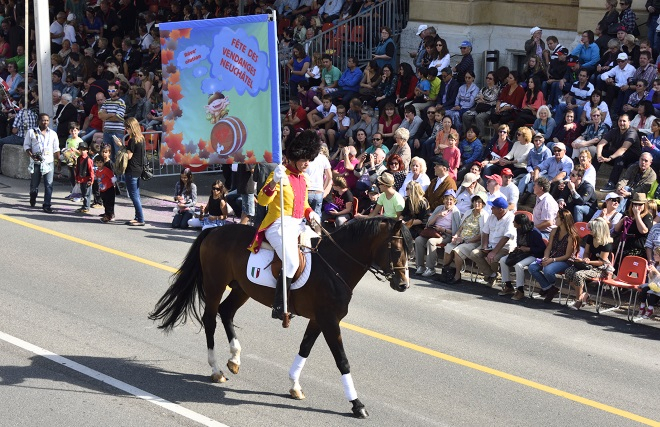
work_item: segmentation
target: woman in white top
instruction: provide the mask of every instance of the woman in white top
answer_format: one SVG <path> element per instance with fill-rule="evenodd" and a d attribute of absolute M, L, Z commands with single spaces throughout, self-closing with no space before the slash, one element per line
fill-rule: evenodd
<path fill-rule="evenodd" d="M 399 194 L 404 197 L 407 197 L 407 190 L 408 184 L 412 181 L 418 182 L 421 186 L 425 192 L 430 183 L 430 179 L 426 173 L 427 169 L 426 161 L 422 158 L 418 157 L 412 157 L 410 164 L 410 170 L 407 175 L 400 189 L 399 190 Z"/>
<path fill-rule="evenodd" d="M 605 123 L 610 129 L 612 126 L 612 122 L 611 118 L 609 114 L 609 108 L 607 104 L 602 100 L 602 94 L 600 90 L 595 89 L 590 97 L 590 101 L 585 104 L 583 110 L 580 120 L 581 125 L 584 127 L 592 123 L 590 119 L 591 117 L 591 112 L 592 108 L 597 107 L 601 112 L 601 122 Z"/>
<path fill-rule="evenodd" d="M 529 152 L 533 147 L 532 140 L 532 130 L 528 127 L 523 126 L 519 128 L 516 135 L 517 139 L 509 153 L 500 160 L 499 164 L 500 168 L 497 172 L 498 174 L 503 168 L 507 167 L 511 169 L 514 177 L 527 172 L 527 160 Z"/>
<path fill-rule="evenodd" d="M 432 67 L 436 67 L 438 70 L 438 76 L 441 70 L 445 68 L 450 66 L 450 61 L 451 57 L 448 49 L 446 41 L 442 38 L 437 38 L 435 43 L 436 45 L 437 57 L 429 64 L 429 68 Z"/>
<path fill-rule="evenodd" d="M 631 122 L 629 127 L 636 129 L 640 132 L 646 134 L 654 133 L 651 130 L 651 125 L 656 118 L 653 114 L 655 109 L 651 101 L 644 100 L 639 103 L 638 109 L 638 113 Z"/>

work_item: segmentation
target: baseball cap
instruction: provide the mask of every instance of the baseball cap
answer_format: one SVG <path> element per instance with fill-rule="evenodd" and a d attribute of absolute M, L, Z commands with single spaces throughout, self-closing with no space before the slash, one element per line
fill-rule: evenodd
<path fill-rule="evenodd" d="M 76 20 L 76 15 L 72 13 L 70 13 L 67 17 L 67 21 L 71 22 L 72 21 Z"/>
<path fill-rule="evenodd" d="M 529 30 L 530 34 L 531 35 L 532 35 L 536 32 L 538 31 L 542 31 L 542 29 L 540 27 L 536 26 L 534 27 Z"/>
<path fill-rule="evenodd" d="M 534 134 L 533 138 L 535 139 L 538 138 L 545 138 L 543 133 L 538 131 Z"/>
<path fill-rule="evenodd" d="M 473 183 L 478 180 L 478 176 L 475 174 L 470 172 L 465 175 L 463 181 L 461 185 L 464 187 L 468 187 L 469 186 Z"/>
<path fill-rule="evenodd" d="M 422 24 L 421 26 L 420 24 L 416 33 L 416 34 L 418 37 L 421 33 L 427 29 L 428 29 L 428 25 Z"/>
<path fill-rule="evenodd" d="M 371 186 L 368 191 L 370 193 L 379 194 L 380 192 L 378 186 L 374 184 L 374 185 Z"/>
<path fill-rule="evenodd" d="M 628 55 L 627 54 L 622 52 L 623 53 L 619 53 L 617 57 L 617 61 L 620 60 L 626 60 L 628 59 Z"/>
<path fill-rule="evenodd" d="M 567 64 L 569 67 L 577 65 L 579 62 L 579 58 L 573 55 L 569 55 L 567 59 Z"/>
<path fill-rule="evenodd" d="M 472 47 L 472 43 L 470 41 L 466 40 L 464 40 L 460 45 L 459 47 Z"/>
<path fill-rule="evenodd" d="M 494 175 L 485 176 L 486 179 L 490 179 L 496 181 L 496 182 L 498 185 L 502 185 L 502 179 L 500 175 L 498 175 L 492 174 Z"/>
<path fill-rule="evenodd" d="M 503 168 L 500 174 L 503 176 L 505 175 L 509 176 L 513 176 L 511 169 L 507 168 Z"/>
<path fill-rule="evenodd" d="M 556 148 L 558 148 L 563 151 L 566 151 L 566 147 L 564 143 L 558 142 L 553 145 L 553 149 Z"/>
<path fill-rule="evenodd" d="M 502 209 L 507 209 L 508 207 L 508 202 L 502 197 L 498 197 L 492 201 L 486 202 L 489 204 L 488 205 Z"/>
<path fill-rule="evenodd" d="M 606 195 L 605 201 L 612 199 L 621 199 L 622 197 L 616 193 L 615 192 L 611 192 Z"/>
<path fill-rule="evenodd" d="M 455 190 L 451 189 L 449 189 L 442 195 L 445 196 L 451 196 L 456 197 L 456 193 Z"/>

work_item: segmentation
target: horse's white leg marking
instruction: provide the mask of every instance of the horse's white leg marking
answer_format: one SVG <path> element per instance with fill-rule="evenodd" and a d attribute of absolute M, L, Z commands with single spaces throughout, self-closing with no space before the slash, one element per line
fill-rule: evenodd
<path fill-rule="evenodd" d="M 230 343 L 230 352 L 232 357 L 228 360 L 234 363 L 239 366 L 241 364 L 240 360 L 241 346 L 238 340 L 239 339 L 233 338 Z"/>
<path fill-rule="evenodd" d="M 222 373 L 219 368 L 218 368 L 214 349 L 208 349 L 208 363 L 211 367 L 213 376 L 217 374 L 223 375 L 222 374 Z"/>
<path fill-rule="evenodd" d="M 349 373 L 343 375 L 341 377 L 344 390 L 345 396 L 349 402 L 357 399 L 357 393 L 354 386 L 351 374 Z"/>
<path fill-rule="evenodd" d="M 291 367 L 289 373 L 289 377 L 292 383 L 292 390 L 297 392 L 301 391 L 301 387 L 299 382 L 299 378 L 306 361 L 306 359 L 297 354 Z"/>

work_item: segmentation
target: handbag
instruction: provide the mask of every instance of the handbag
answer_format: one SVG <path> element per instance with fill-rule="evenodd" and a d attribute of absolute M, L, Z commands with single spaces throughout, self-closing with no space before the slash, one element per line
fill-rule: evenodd
<path fill-rule="evenodd" d="M 440 238 L 443 236 L 433 227 L 426 227 L 420 232 L 420 236 L 424 238 L 430 239 L 431 238 Z"/>
<path fill-rule="evenodd" d="M 475 109 L 476 113 L 481 113 L 488 112 L 490 111 L 492 107 L 490 104 L 486 103 L 478 103 L 475 105 Z"/>
<path fill-rule="evenodd" d="M 507 266 L 512 267 L 519 262 L 530 256 L 531 256 L 531 254 L 520 250 L 515 250 L 510 253 L 507 256 L 505 263 Z"/>
<path fill-rule="evenodd" d="M 147 181 L 151 179 L 153 176 L 153 170 L 150 164 L 147 162 L 146 151 L 143 151 L 143 169 L 140 177 L 143 181 Z"/>

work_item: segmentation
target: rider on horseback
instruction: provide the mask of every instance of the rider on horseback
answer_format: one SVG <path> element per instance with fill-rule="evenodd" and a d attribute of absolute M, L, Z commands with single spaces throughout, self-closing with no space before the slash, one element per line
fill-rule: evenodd
<path fill-rule="evenodd" d="M 315 132 L 307 130 L 298 135 L 294 140 L 289 143 L 286 152 L 286 161 L 279 165 L 266 181 L 257 198 L 258 204 L 268 207 L 268 211 L 249 249 L 254 253 L 258 252 L 260 245 L 264 238 L 269 242 L 286 267 L 286 277 L 280 272 L 277 282 L 275 297 L 272 312 L 272 318 L 283 319 L 284 314 L 283 299 L 284 285 L 286 281 L 286 293 L 289 289 L 293 278 L 299 266 L 298 237 L 304 229 L 303 217 L 310 223 L 315 222 L 320 225 L 320 218 L 308 204 L 307 184 L 306 177 L 303 173 L 307 168 L 310 162 L 316 158 L 319 153 L 321 145 Z M 284 212 L 280 209 L 279 188 L 283 188 Z M 281 226 L 283 220 L 286 230 L 286 235 L 282 237 Z M 285 257 L 283 257 L 282 250 L 286 244 Z"/>

